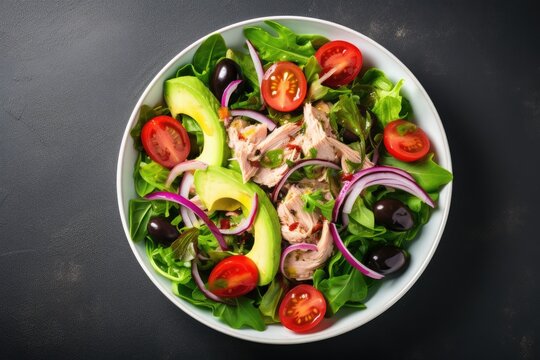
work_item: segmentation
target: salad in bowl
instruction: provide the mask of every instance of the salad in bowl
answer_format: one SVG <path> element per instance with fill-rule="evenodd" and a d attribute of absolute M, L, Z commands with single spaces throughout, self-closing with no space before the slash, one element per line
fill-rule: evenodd
<path fill-rule="evenodd" d="M 137 104 L 125 133 L 118 169 L 119 206 L 131 247 L 144 269 L 161 291 L 187 313 L 215 329 L 252 341 L 283 343 L 306 342 L 334 336 L 361 325 L 382 312 L 406 292 L 428 264 L 442 233 L 449 208 L 452 176 L 449 150 L 441 123 L 430 100 L 410 72 L 390 54 L 368 38 L 336 24 L 308 18 L 282 17 L 251 20 L 225 28 L 201 39 L 172 60 L 151 83 Z"/>

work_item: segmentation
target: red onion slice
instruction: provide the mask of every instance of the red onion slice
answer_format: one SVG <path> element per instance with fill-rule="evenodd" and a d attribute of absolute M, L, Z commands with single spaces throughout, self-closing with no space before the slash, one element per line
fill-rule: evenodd
<path fill-rule="evenodd" d="M 197 160 L 189 160 L 181 163 L 173 167 L 170 172 L 165 184 L 167 188 L 170 187 L 173 181 L 181 174 L 187 171 L 199 169 L 205 170 L 209 165 L 205 163 Z"/>
<path fill-rule="evenodd" d="M 225 240 L 216 225 L 211 221 L 203 210 L 198 207 L 192 202 L 186 198 L 178 194 L 163 191 L 159 191 L 150 194 L 145 197 L 149 200 L 164 200 L 173 202 L 181 205 L 181 206 L 189 208 L 192 211 L 200 218 L 203 220 L 218 242 L 219 245 L 222 250 L 227 250 L 227 246 Z"/>
<path fill-rule="evenodd" d="M 231 110 L 230 112 L 232 116 L 244 116 L 250 118 L 259 122 L 266 125 L 269 131 L 273 131 L 276 127 L 276 125 L 271 119 L 260 113 L 256 111 L 248 110 Z"/>
<path fill-rule="evenodd" d="M 293 173 L 298 169 L 305 166 L 314 165 L 329 167 L 338 170 L 342 170 L 339 166 L 330 161 L 326 160 L 316 159 L 309 159 L 303 160 L 298 161 L 295 165 L 288 170 L 276 185 L 271 195 L 272 202 L 276 202 L 280 191 L 283 186 L 288 178 Z"/>
<path fill-rule="evenodd" d="M 251 56 L 257 76 L 259 84 L 260 92 L 260 97 L 261 103 L 264 108 L 264 100 L 262 94 L 262 81 L 264 74 L 264 72 L 262 64 L 260 59 L 255 49 L 249 40 L 246 40 L 246 42 L 250 56 Z"/>
<path fill-rule="evenodd" d="M 221 100 L 221 106 L 227 108 L 230 100 L 231 96 L 238 87 L 242 81 L 243 80 L 234 80 L 229 83 L 225 89 L 222 95 Z"/>
<path fill-rule="evenodd" d="M 218 302 L 230 305 L 232 305 L 233 304 L 229 302 L 214 294 L 207 289 L 200 275 L 198 269 L 197 262 L 194 258 L 191 263 L 192 275 L 195 282 L 198 287 L 205 296 L 209 299 Z"/>
<path fill-rule="evenodd" d="M 346 181 L 342 187 L 336 199 L 332 214 L 332 221 L 337 221 L 339 215 L 339 211 L 345 199 L 350 191 L 352 186 L 358 181 L 365 176 L 370 174 L 384 172 L 391 172 L 402 175 L 404 177 L 414 181 L 414 178 L 410 174 L 405 171 L 401 169 L 389 166 L 373 166 L 373 167 L 361 170 L 355 173 L 350 181 Z"/>
<path fill-rule="evenodd" d="M 363 264 L 357 259 L 353 255 L 347 248 L 341 238 L 338 231 L 336 226 L 334 223 L 330 223 L 329 228 L 335 244 L 344 257 L 352 266 L 358 270 L 363 274 L 371 278 L 376 279 L 380 279 L 384 277 L 384 275 L 378 273 L 369 268 Z"/>
<path fill-rule="evenodd" d="M 350 213 L 356 199 L 365 188 L 374 185 L 385 185 L 405 191 L 417 197 L 430 206 L 435 207 L 434 203 L 427 193 L 415 182 L 396 173 L 390 172 L 381 172 L 383 173 L 378 173 L 367 175 L 353 185 L 352 186 L 348 195 L 344 203 L 342 212 L 346 214 Z"/>
<path fill-rule="evenodd" d="M 296 251 L 318 251 L 318 247 L 314 244 L 306 243 L 298 243 L 289 246 L 283 250 L 280 261 L 280 270 L 283 275 L 284 276 L 289 279 L 291 278 L 286 274 L 285 267 L 284 268 L 286 258 L 291 252 Z"/>
<path fill-rule="evenodd" d="M 194 180 L 194 175 L 190 172 L 188 172 L 183 175 L 179 190 L 179 194 L 185 198 L 189 199 L 189 192 Z M 184 222 L 187 227 L 195 227 L 200 225 L 199 221 L 196 216 L 192 211 L 187 208 L 182 206 L 180 210 L 181 215 Z"/>
<path fill-rule="evenodd" d="M 244 232 L 250 228 L 253 224 L 255 220 L 258 210 L 259 205 L 258 196 L 256 192 L 252 200 L 250 211 L 247 217 L 244 218 L 236 227 L 228 229 L 220 229 L 220 232 L 225 235 L 238 235 Z"/>

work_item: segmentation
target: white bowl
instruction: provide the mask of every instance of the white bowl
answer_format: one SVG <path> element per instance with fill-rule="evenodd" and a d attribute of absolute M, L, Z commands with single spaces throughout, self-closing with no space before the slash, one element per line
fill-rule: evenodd
<path fill-rule="evenodd" d="M 126 127 L 121 144 L 117 169 L 117 192 L 120 215 L 124 230 L 131 248 L 140 265 L 157 288 L 171 301 L 186 313 L 209 327 L 234 337 L 261 343 L 288 344 L 312 342 L 336 336 L 357 328 L 378 316 L 400 299 L 411 287 L 423 272 L 433 256 L 443 232 L 449 211 L 451 199 L 451 184 L 446 185 L 440 194 L 437 208 L 433 213 L 430 221 L 424 228 L 420 237 L 414 240 L 410 246 L 411 260 L 409 267 L 401 276 L 394 279 L 385 280 L 381 287 L 366 302 L 367 309 L 358 311 L 346 311 L 330 319 L 325 319 L 326 326 L 318 332 L 306 334 L 296 334 L 279 325 L 271 325 L 263 332 L 250 329 L 234 329 L 214 318 L 209 311 L 196 307 L 173 295 L 169 281 L 155 273 L 147 258 L 143 243 L 134 243 L 130 238 L 127 212 L 129 200 L 136 197 L 132 175 L 137 155 L 129 131 L 136 123 L 140 107 L 144 104 L 153 106 L 162 102 L 162 91 L 164 80 L 172 76 L 180 65 L 190 62 L 193 54 L 206 36 L 184 49 L 159 71 L 147 87 L 136 104 Z M 341 39 L 355 44 L 362 50 L 365 67 L 375 66 L 383 70 L 394 82 L 405 78 L 405 84 L 402 90 L 404 94 L 410 101 L 415 114 L 415 120 L 428 134 L 440 165 L 450 171 L 452 170 L 450 153 L 444 129 L 434 105 L 421 85 L 411 72 L 394 56 L 380 45 L 366 36 L 343 26 L 319 19 L 291 16 L 277 16 L 248 20 L 228 26 L 216 31 L 222 34 L 229 47 L 241 48 L 245 42 L 242 31 L 245 26 L 262 24 L 264 20 L 276 20 L 299 33 L 307 33 L 320 34 L 330 39 Z"/>

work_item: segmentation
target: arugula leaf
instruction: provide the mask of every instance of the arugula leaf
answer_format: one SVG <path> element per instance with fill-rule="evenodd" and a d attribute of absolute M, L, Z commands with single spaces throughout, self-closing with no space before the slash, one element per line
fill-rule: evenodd
<path fill-rule="evenodd" d="M 315 34 L 300 34 L 298 35 L 297 36 L 297 43 L 301 45 L 310 42 L 315 49 L 319 48 L 331 40 L 321 35 Z"/>
<path fill-rule="evenodd" d="M 396 167 L 404 170 L 411 174 L 419 185 L 428 193 L 437 192 L 443 186 L 449 183 L 453 179 L 453 175 L 447 170 L 443 168 L 433 160 L 434 154 L 431 152 L 425 160 L 418 162 L 412 162 L 408 163 L 400 161 L 391 156 L 385 156 L 381 157 L 380 162 L 382 164 Z"/>
<path fill-rule="evenodd" d="M 311 56 L 303 67 L 303 71 L 307 81 L 309 85 L 310 84 L 314 81 L 318 80 L 320 76 L 318 76 L 322 69 L 322 68 L 315 57 L 316 56 Z"/>
<path fill-rule="evenodd" d="M 253 44 L 262 60 L 269 62 L 280 61 L 291 61 L 301 65 L 306 64 L 310 57 L 315 54 L 315 50 L 310 40 L 306 37 L 299 37 L 290 29 L 274 21 L 269 20 L 264 22 L 275 31 L 275 36 L 266 30 L 258 26 L 246 27 L 244 30 L 245 37 Z"/>
<path fill-rule="evenodd" d="M 190 152 L 188 156 L 189 159 L 195 158 L 202 152 L 204 143 L 204 135 L 198 123 L 194 119 L 189 116 L 184 114 L 182 117 L 182 124 L 188 133 L 189 140 L 191 145 Z"/>
<path fill-rule="evenodd" d="M 307 212 L 311 213 L 318 209 L 319 209 L 322 215 L 327 219 L 331 219 L 335 200 L 326 200 L 321 190 L 317 190 L 311 193 L 306 193 L 302 195 L 302 199 L 305 203 L 304 208 Z"/>

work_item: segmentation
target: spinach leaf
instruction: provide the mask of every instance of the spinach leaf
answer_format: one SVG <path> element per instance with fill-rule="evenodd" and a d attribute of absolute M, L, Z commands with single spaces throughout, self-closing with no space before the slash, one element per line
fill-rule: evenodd
<path fill-rule="evenodd" d="M 142 241 L 145 237 L 147 232 L 147 225 L 149 221 L 153 214 L 151 202 L 143 199 L 131 199 L 129 202 L 129 221 L 130 235 L 133 241 L 136 242 Z"/>
<path fill-rule="evenodd" d="M 226 53 L 226 57 L 232 60 L 237 63 L 240 67 L 243 76 L 249 83 L 253 89 L 259 89 L 259 83 L 257 74 L 252 59 L 249 55 L 232 49 L 228 49 Z"/>
<path fill-rule="evenodd" d="M 195 53 L 193 57 L 193 65 L 195 69 L 200 73 L 210 70 L 219 59 L 225 56 L 227 49 L 225 42 L 222 36 L 216 33 L 211 35 L 203 41 Z"/>
<path fill-rule="evenodd" d="M 202 152 L 204 143 L 204 135 L 198 123 L 192 118 L 184 114 L 182 117 L 182 124 L 188 133 L 188 138 L 189 136 L 191 146 L 190 151 L 188 158 L 191 159 L 196 157 Z"/>
<path fill-rule="evenodd" d="M 224 39 L 220 34 L 213 34 L 204 40 L 196 51 L 193 57 L 192 62 L 184 65 L 179 68 L 176 73 L 176 77 L 185 76 L 195 76 L 207 86 L 209 85 L 210 78 L 215 65 L 219 59 L 225 56 L 227 49 Z"/>
<path fill-rule="evenodd" d="M 254 300 L 244 297 L 234 298 L 235 305 L 220 304 L 214 312 L 214 315 L 220 318 L 230 326 L 235 329 L 239 329 L 243 327 L 249 327 L 259 331 L 263 331 L 267 328 L 261 313 L 254 305 Z"/>
<path fill-rule="evenodd" d="M 139 167 L 139 173 L 142 179 L 155 188 L 160 190 L 164 190 L 167 188 L 165 184 L 170 171 L 156 162 L 152 160 L 148 160 L 148 162 L 140 162 Z"/>
<path fill-rule="evenodd" d="M 254 26 L 244 28 L 244 36 L 253 44 L 262 60 L 267 62 L 282 61 L 291 61 L 301 65 L 306 64 L 309 58 L 316 53 L 310 39 L 303 37 L 299 38 L 292 30 L 274 21 L 268 21 L 264 22 L 275 31 L 275 36 L 261 27 Z"/>
<path fill-rule="evenodd" d="M 266 326 L 262 315 L 254 305 L 254 300 L 244 297 L 234 299 L 235 305 L 229 305 L 220 303 L 207 299 L 197 286 L 196 286 L 192 280 L 184 284 L 180 283 L 173 283 L 173 293 L 181 298 L 194 305 L 211 309 L 214 316 L 220 319 L 233 328 L 237 329 L 244 327 L 249 327 L 259 331 L 265 330 Z"/>
<path fill-rule="evenodd" d="M 129 202 L 129 221 L 130 235 L 133 241 L 136 242 L 142 241 L 145 237 L 147 232 L 147 226 L 149 221 L 152 217 L 160 215 L 169 216 L 169 208 L 171 203 L 163 201 L 151 201 L 144 199 L 131 199 Z"/>
<path fill-rule="evenodd" d="M 266 323 L 279 323 L 280 321 L 278 311 L 281 300 L 285 293 L 288 288 L 287 279 L 280 277 L 275 277 L 262 297 L 259 307 L 259 310 L 265 319 Z"/>
<path fill-rule="evenodd" d="M 141 197 L 145 196 L 153 191 L 154 191 L 155 187 L 144 180 L 140 174 L 140 166 L 141 162 L 147 161 L 148 157 L 139 152 L 134 169 L 133 175 L 135 188 L 137 194 Z"/>
<path fill-rule="evenodd" d="M 393 166 L 404 170 L 411 174 L 419 185 L 428 193 L 438 192 L 441 187 L 449 183 L 453 178 L 452 173 L 438 165 L 433 159 L 434 154 L 432 152 L 425 160 L 418 162 L 412 162 L 408 163 L 400 161 L 391 156 L 382 156 L 380 162 L 384 165 Z"/>
<path fill-rule="evenodd" d="M 321 72 L 322 68 L 315 57 L 316 56 L 311 56 L 308 60 L 303 69 L 304 74 L 309 85 L 310 84 L 319 79 L 319 73 Z"/>
<path fill-rule="evenodd" d="M 314 281 L 314 285 L 318 290 L 322 292 L 325 297 L 331 314 L 335 314 L 340 308 L 348 303 L 358 303 L 364 300 L 367 296 L 368 288 L 362 274 L 354 268 L 349 273 L 337 276 L 326 278 L 324 278 L 324 271 L 320 269 L 317 269 L 313 277 Z"/>

